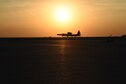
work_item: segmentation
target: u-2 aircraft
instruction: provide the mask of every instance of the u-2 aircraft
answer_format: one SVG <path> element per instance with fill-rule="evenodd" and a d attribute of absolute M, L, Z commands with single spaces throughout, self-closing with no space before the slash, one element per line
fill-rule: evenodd
<path fill-rule="evenodd" d="M 63 34 L 58 34 L 56 35 L 63 36 L 68 36 L 66 37 L 70 36 L 74 36 L 74 37 L 82 35 L 81 34 L 79 30 L 78 30 L 77 34 L 72 34 L 72 32 L 62 33 Z"/>

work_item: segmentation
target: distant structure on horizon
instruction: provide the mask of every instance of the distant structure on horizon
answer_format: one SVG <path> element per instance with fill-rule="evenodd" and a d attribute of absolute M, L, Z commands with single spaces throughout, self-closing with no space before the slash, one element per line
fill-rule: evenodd
<path fill-rule="evenodd" d="M 121 37 L 126 38 L 126 35 L 122 35 Z"/>
<path fill-rule="evenodd" d="M 62 33 L 63 34 L 58 34 L 56 35 L 63 36 L 68 36 L 66 37 L 70 36 L 72 37 L 72 36 L 76 37 L 77 36 L 81 36 L 81 33 L 79 29 L 77 33 L 78 34 L 72 34 L 72 32 Z"/>

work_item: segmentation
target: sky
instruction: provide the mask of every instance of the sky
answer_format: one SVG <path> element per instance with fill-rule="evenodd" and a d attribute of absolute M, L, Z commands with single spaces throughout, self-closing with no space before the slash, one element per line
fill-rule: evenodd
<path fill-rule="evenodd" d="M 0 37 L 48 37 L 52 36 L 53 37 L 57 36 L 57 33 L 65 33 L 69 31 L 70 32 L 75 33 L 79 30 L 81 31 L 81 35 L 84 36 L 109 36 L 111 35 L 116 36 L 120 36 L 126 34 L 126 0 L 0 0 Z M 64 18 L 62 17 L 67 17 L 63 21 Z M 58 14 L 60 14 L 60 18 L 59 16 Z M 65 12 L 61 11 L 64 10 Z M 67 14 L 66 15 L 66 16 L 63 15 Z"/>

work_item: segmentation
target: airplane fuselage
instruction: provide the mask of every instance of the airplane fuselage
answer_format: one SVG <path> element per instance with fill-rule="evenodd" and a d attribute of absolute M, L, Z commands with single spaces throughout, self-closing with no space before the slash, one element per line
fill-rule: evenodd
<path fill-rule="evenodd" d="M 65 36 L 80 36 L 75 34 L 70 35 L 66 34 L 58 34 L 56 35 Z"/>
<path fill-rule="evenodd" d="M 77 34 L 72 34 L 71 32 L 67 32 L 65 35 L 65 33 L 59 34 L 56 35 L 63 36 L 68 36 L 66 37 L 71 36 L 80 36 L 80 31 L 78 31 Z"/>

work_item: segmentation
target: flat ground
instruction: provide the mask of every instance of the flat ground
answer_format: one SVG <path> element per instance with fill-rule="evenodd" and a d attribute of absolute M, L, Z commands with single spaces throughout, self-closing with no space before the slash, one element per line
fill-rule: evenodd
<path fill-rule="evenodd" d="M 52 39 L 54 38 L 48 39 L 47 38 L 41 39 L 42 38 L 37 39 L 27 38 L 23 39 L 19 38 L 13 39 L 9 39 L 5 38 L 7 39 L 0 39 L 0 51 L 1 63 L 0 61 L 1 69 L 1 75 L 2 79 L 0 84 L 31 84 L 125 84 L 125 76 L 126 54 L 126 40 L 124 37 L 123 39 L 117 38 L 98 38 L 74 39 L 56 39 L 58 38 Z"/>

